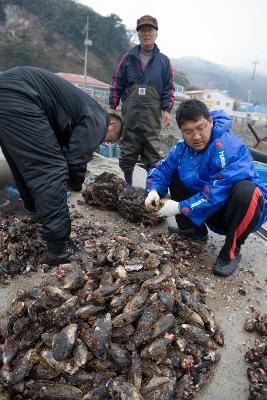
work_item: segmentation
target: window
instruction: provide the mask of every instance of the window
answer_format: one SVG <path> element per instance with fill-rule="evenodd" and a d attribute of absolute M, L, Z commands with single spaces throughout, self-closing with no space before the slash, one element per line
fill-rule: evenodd
<path fill-rule="evenodd" d="M 93 95 L 93 90 L 89 88 L 85 87 L 83 87 L 83 89 L 87 94 L 92 95 Z"/>
<path fill-rule="evenodd" d="M 225 106 L 228 107 L 231 105 L 228 103 L 226 103 Z"/>
<path fill-rule="evenodd" d="M 217 101 L 216 104 L 219 105 L 220 105 L 220 101 Z"/>
<path fill-rule="evenodd" d="M 207 97 L 209 100 L 211 97 L 211 95 L 208 94 Z"/>
<path fill-rule="evenodd" d="M 98 90 L 97 89 L 94 91 L 94 95 L 96 96 L 105 98 L 109 96 L 109 92 L 108 91 Z"/>

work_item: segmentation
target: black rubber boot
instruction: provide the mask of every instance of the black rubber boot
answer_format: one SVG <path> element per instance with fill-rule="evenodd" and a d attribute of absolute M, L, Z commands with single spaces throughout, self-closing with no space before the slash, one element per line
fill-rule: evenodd
<path fill-rule="evenodd" d="M 237 249 L 236 253 L 236 257 L 232 260 L 230 260 L 222 255 L 219 255 L 213 267 L 213 272 L 215 275 L 227 277 L 233 274 L 237 268 L 240 262 L 241 258 L 240 250 L 238 251 Z"/>
<path fill-rule="evenodd" d="M 208 239 L 208 230 L 205 224 L 203 224 L 200 226 L 195 228 L 181 229 L 177 226 L 178 227 L 171 227 L 173 226 L 168 227 L 168 229 L 169 233 L 174 234 L 178 234 L 194 240 L 198 240 L 206 242 Z"/>
<path fill-rule="evenodd" d="M 128 185 L 128 186 L 132 186 L 133 178 L 133 171 L 126 171 L 125 173 L 124 171 L 124 176 L 125 180 Z"/>
<path fill-rule="evenodd" d="M 48 242 L 47 245 L 47 250 L 44 259 L 44 263 L 53 266 L 70 262 L 70 257 L 77 253 L 78 249 L 76 245 L 70 240 L 63 240 L 65 241 Z"/>
<path fill-rule="evenodd" d="M 33 223 L 40 223 L 40 220 L 36 212 L 32 211 L 34 212 L 30 212 L 30 211 L 25 215 L 30 218 L 30 222 Z"/>

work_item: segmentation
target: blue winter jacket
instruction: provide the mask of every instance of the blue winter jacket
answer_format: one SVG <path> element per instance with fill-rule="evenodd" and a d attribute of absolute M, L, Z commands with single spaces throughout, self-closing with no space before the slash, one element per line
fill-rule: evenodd
<path fill-rule="evenodd" d="M 161 53 L 156 45 L 154 45 L 153 54 L 144 71 L 142 70 L 140 57 L 139 55 L 141 46 L 137 45 L 129 52 L 124 55 L 119 63 L 113 79 L 113 86 L 110 90 L 109 104 L 111 108 L 115 109 L 119 105 L 120 99 L 124 101 L 128 94 L 129 90 L 135 83 L 147 85 L 152 85 L 156 90 L 160 97 L 162 110 L 171 111 L 173 106 L 174 96 L 173 70 L 168 57 Z"/>
<path fill-rule="evenodd" d="M 232 127 L 232 120 L 222 111 L 214 111 L 210 113 L 214 123 L 209 143 L 203 151 L 197 152 L 186 144 L 184 140 L 180 140 L 171 150 L 167 156 L 156 164 L 154 168 L 150 170 L 147 180 L 147 190 L 156 189 L 161 196 L 166 195 L 174 173 L 177 172 L 182 182 L 194 195 L 187 199 L 179 203 L 181 212 L 190 218 L 195 224 L 200 225 L 209 217 L 225 206 L 229 196 L 229 193 L 235 183 L 241 180 L 249 180 L 255 184 L 260 190 L 263 196 L 263 211 L 258 225 L 255 230 L 257 230 L 267 219 L 267 189 L 261 181 L 254 167 L 252 157 L 246 145 L 228 130 Z"/>

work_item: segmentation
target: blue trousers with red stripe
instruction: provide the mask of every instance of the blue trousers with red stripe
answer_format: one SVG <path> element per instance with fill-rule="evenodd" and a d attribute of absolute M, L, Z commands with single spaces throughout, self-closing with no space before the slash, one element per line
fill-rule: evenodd
<path fill-rule="evenodd" d="M 258 187 L 248 180 L 242 180 L 234 185 L 230 193 L 227 204 L 220 210 L 208 218 L 205 223 L 212 231 L 226 236 L 225 243 L 219 254 L 229 259 L 234 259 L 250 233 L 254 231 L 259 221 L 263 206 L 263 200 L 262 195 Z M 182 183 L 176 173 L 170 186 L 171 198 L 177 202 L 187 199 L 193 195 Z M 181 214 L 176 216 L 177 225 L 180 229 L 199 228 L 187 217 Z"/>

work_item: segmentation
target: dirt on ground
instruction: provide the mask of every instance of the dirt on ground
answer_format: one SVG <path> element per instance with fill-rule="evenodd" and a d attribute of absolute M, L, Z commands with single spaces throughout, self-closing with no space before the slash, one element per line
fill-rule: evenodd
<path fill-rule="evenodd" d="M 249 388 L 249 382 L 246 376 L 246 370 L 248 366 L 244 359 L 245 352 L 254 345 L 255 334 L 246 332 L 244 328 L 245 319 L 251 315 L 251 311 L 255 309 L 267 313 L 267 307 L 267 243 L 255 234 L 250 236 L 242 250 L 242 258 L 241 263 L 236 273 L 230 277 L 224 278 L 215 277 L 212 273 L 212 266 L 223 243 L 223 238 L 209 231 L 209 239 L 207 243 L 200 245 L 199 250 L 190 263 L 184 263 L 184 272 L 189 277 L 196 277 L 204 283 L 207 291 L 207 305 L 212 308 L 218 322 L 222 326 L 225 336 L 225 345 L 221 350 L 221 360 L 216 369 L 214 378 L 209 385 L 197 395 L 196 400 L 244 400 L 248 398 Z M 79 227 L 79 224 L 87 222 L 104 225 L 118 232 L 126 231 L 129 237 L 135 237 L 141 233 L 149 235 L 167 231 L 167 225 L 174 225 L 173 217 L 157 227 L 145 227 L 141 225 L 132 224 L 122 219 L 120 215 L 116 212 L 100 210 L 94 207 L 86 205 L 80 194 L 70 196 L 70 210 L 76 216 L 73 220 L 73 227 Z M 23 275 L 12 278 L 9 284 L 0 288 L 0 316 L 4 317 L 17 291 L 23 288 L 27 289 L 32 286 L 40 283 L 47 273 L 43 271 L 33 272 L 29 271 Z M 97 156 L 88 166 L 92 173 L 98 174 L 104 171 L 114 172 L 121 175 L 117 161 Z M 134 184 L 138 186 L 144 186 L 146 174 L 142 168 L 136 168 L 134 176 Z M 73 238 L 79 234 L 77 229 L 73 229 Z M 176 235 L 178 242 L 180 235 Z"/>

